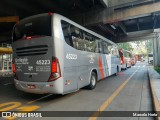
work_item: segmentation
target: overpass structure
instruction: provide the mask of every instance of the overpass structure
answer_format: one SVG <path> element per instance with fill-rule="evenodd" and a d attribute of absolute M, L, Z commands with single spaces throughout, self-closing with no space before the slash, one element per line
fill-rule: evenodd
<path fill-rule="evenodd" d="M 12 29 L 15 23 L 24 18 L 32 15 L 37 14 L 48 12 L 58 13 L 63 15 L 88 28 L 117 43 L 124 42 L 128 42 L 132 41 L 141 40 L 152 39 L 154 43 L 154 50 L 155 56 L 157 56 L 155 61 L 155 65 L 160 65 L 160 59 L 157 54 L 159 50 L 159 33 L 160 23 L 160 0 L 53 0 L 44 0 L 46 1 L 38 0 L 31 1 L 25 0 L 11 0 L 13 1 L 7 0 L 1 0 L 0 9 L 0 43 L 12 43 L 11 37 L 12 35 Z"/>

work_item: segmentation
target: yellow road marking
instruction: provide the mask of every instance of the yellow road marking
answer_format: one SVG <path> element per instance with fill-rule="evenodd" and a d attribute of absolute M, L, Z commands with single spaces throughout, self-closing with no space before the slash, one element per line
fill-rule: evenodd
<path fill-rule="evenodd" d="M 23 106 L 16 109 L 18 110 L 28 112 L 34 111 L 39 108 L 41 107 L 39 106 Z"/>
<path fill-rule="evenodd" d="M 97 120 L 97 116 L 98 118 L 102 112 L 107 108 L 117 95 L 118 95 L 128 82 L 133 76 L 137 71 L 137 70 L 122 84 L 107 100 L 98 108 L 98 110 L 87 120 Z"/>
<path fill-rule="evenodd" d="M 20 110 L 20 111 L 22 114 L 24 110 L 24 112 L 29 112 L 34 111 L 39 108 L 41 107 L 38 106 L 23 106 L 15 109 Z M 7 120 L 14 120 L 18 117 L 15 116 L 11 116 L 13 117 L 6 117 Z"/>
<path fill-rule="evenodd" d="M 47 95 L 43 97 L 39 98 L 35 100 L 33 100 L 27 103 L 27 104 L 31 104 L 40 100 L 48 97 L 54 94 L 50 94 L 48 95 Z"/>
<path fill-rule="evenodd" d="M 8 103 L 4 103 L 0 104 L 0 112 L 5 112 L 9 111 L 13 109 L 19 110 L 23 112 L 23 111 L 28 112 L 34 111 L 40 108 L 40 106 L 21 106 L 23 105 L 19 102 L 6 102 Z M 8 120 L 13 120 L 17 117 L 14 116 L 10 117 L 11 116 L 6 117 L 8 116 L 4 117 L 5 118 Z"/>
<path fill-rule="evenodd" d="M 6 102 L 8 103 L 4 103 L 0 104 L 0 111 L 2 111 L 2 112 L 10 110 L 20 106 L 22 104 L 18 102 Z M 9 107 L 4 108 L 2 107 L 7 106 Z M 9 105 L 11 106 L 8 106 Z"/>

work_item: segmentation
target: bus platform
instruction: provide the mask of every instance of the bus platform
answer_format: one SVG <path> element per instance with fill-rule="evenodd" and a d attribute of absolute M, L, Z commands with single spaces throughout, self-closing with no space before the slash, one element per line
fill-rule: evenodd
<path fill-rule="evenodd" d="M 160 74 L 156 71 L 154 70 L 153 66 L 149 66 L 148 69 L 149 80 L 151 91 L 152 98 L 154 110 L 155 112 L 159 112 L 160 110 Z M 160 120 L 160 117 L 158 117 L 157 120 Z"/>

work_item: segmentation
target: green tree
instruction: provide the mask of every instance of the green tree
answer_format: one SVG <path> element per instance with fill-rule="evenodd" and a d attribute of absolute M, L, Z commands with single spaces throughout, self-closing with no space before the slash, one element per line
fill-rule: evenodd
<path fill-rule="evenodd" d="M 131 43 L 127 42 L 125 43 L 119 43 L 117 44 L 119 48 L 122 48 L 129 51 L 133 51 L 133 47 L 132 47 Z"/>
<path fill-rule="evenodd" d="M 152 53 L 153 51 L 153 41 L 151 40 L 146 40 L 145 42 L 145 46 L 147 50 L 147 53 Z"/>

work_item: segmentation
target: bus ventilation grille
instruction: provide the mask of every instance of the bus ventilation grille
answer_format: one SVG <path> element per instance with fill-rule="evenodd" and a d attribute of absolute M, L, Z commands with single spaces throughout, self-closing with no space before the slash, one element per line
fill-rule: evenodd
<path fill-rule="evenodd" d="M 32 46 L 26 47 L 16 48 L 16 52 L 17 56 L 29 56 L 42 55 L 46 54 L 48 50 L 48 46 L 46 45 L 40 45 L 36 46 Z"/>

